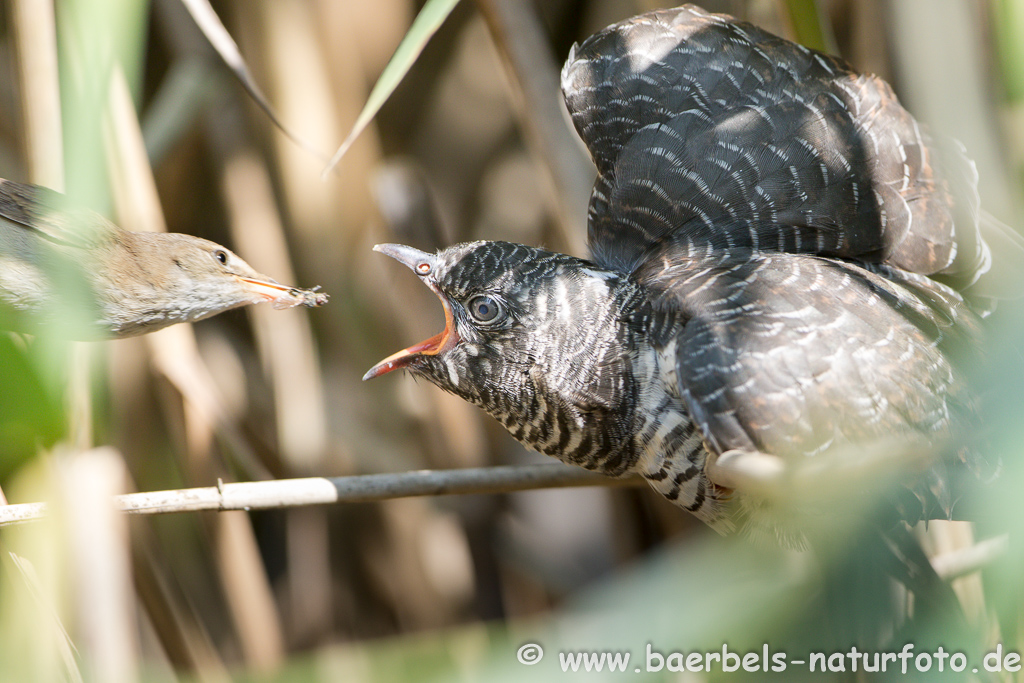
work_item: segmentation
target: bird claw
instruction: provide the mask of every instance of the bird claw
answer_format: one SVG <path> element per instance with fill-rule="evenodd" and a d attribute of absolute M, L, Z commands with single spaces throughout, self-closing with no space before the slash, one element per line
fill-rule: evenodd
<path fill-rule="evenodd" d="M 839 445 L 815 456 L 790 459 L 753 450 L 732 450 L 717 454 L 709 454 L 705 468 L 709 480 L 719 486 L 763 498 L 783 500 L 798 497 L 824 500 L 850 494 L 881 482 L 896 481 L 914 473 L 923 471 L 933 464 L 938 447 L 920 435 L 903 434 L 862 442 Z"/>
<path fill-rule="evenodd" d="M 731 450 L 720 454 L 709 454 L 706 466 L 706 473 L 709 479 L 718 486 L 739 491 L 743 493 L 768 493 L 778 489 L 786 475 L 786 465 L 780 457 L 755 451 Z"/>

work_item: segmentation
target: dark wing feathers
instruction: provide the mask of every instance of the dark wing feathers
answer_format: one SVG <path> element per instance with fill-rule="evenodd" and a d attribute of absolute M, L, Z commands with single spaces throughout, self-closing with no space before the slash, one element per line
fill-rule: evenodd
<path fill-rule="evenodd" d="M 978 412 L 958 364 L 964 349 L 977 357 L 980 324 L 961 296 L 964 291 L 982 298 L 1021 294 L 1024 277 L 998 279 L 979 226 L 1023 265 L 1022 240 L 979 215 L 976 168 L 956 141 L 933 139 L 900 104 L 889 86 L 875 76 L 856 74 L 842 61 L 802 47 L 730 18 L 686 6 L 646 14 L 609 27 L 574 49 L 562 73 L 562 89 L 574 124 L 600 171 L 589 208 L 589 243 L 593 258 L 601 266 L 629 274 L 653 294 L 655 310 L 680 313 L 687 322 L 675 342 L 678 389 L 711 451 L 754 450 L 780 455 L 809 455 L 839 443 L 908 432 L 947 437 L 976 422 Z M 913 490 L 925 510 L 950 511 L 949 472 L 934 470 Z M 964 449 L 949 464 L 980 468 L 981 457 Z"/>
<path fill-rule="evenodd" d="M 593 258 L 601 265 L 632 273 L 664 240 L 689 245 L 809 253 L 887 263 L 912 272 L 933 275 L 959 287 L 972 282 L 988 265 L 984 244 L 978 236 L 977 180 L 973 164 L 953 144 L 941 153 L 880 78 L 855 74 L 845 63 L 769 34 L 753 26 L 688 6 L 645 14 L 607 28 L 574 49 L 563 71 L 562 87 L 574 125 L 588 147 L 600 173 L 590 206 L 589 239 Z"/>
<path fill-rule="evenodd" d="M 955 292 L 924 277 L 901 274 L 881 265 L 877 271 L 814 256 L 782 254 L 755 254 L 743 259 L 724 258 L 705 268 L 695 268 L 684 259 L 641 269 L 641 280 L 655 291 L 660 306 L 683 310 L 689 319 L 677 346 L 677 371 L 684 398 L 713 450 L 748 449 L 783 455 L 807 455 L 838 442 L 887 436 L 908 429 L 928 434 L 948 433 L 953 423 L 971 419 L 970 396 L 951 359 L 955 347 L 977 341 L 978 323 Z"/>
<path fill-rule="evenodd" d="M 812 53 L 752 26 L 732 21 L 722 15 L 709 14 L 691 5 L 675 9 L 651 12 L 606 28 L 573 49 L 562 73 L 563 92 L 575 126 L 591 152 L 600 171 L 605 174 L 616 161 L 618 148 L 636 131 L 648 125 L 662 122 L 685 110 L 698 109 L 707 112 L 761 102 L 765 88 L 783 90 L 796 85 L 805 71 L 828 73 L 837 62 L 830 57 L 810 60 Z M 780 69 L 779 56 L 784 58 Z"/>
<path fill-rule="evenodd" d="M 40 186 L 24 184 L 0 178 L 0 219 L 5 220 L 31 231 L 35 236 L 61 246 L 88 249 L 108 242 L 120 229 L 95 212 L 72 206 L 64 194 Z"/>

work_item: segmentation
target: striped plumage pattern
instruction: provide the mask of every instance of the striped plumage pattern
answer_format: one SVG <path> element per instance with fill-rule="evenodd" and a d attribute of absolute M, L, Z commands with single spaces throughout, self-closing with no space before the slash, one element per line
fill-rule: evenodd
<path fill-rule="evenodd" d="M 645 14 L 605 29 L 572 51 L 563 71 L 563 90 L 574 124 L 590 150 L 600 173 L 590 204 L 590 246 L 596 261 L 631 270 L 658 246 L 723 249 L 741 248 L 815 254 L 886 263 L 960 285 L 970 283 L 988 267 L 989 256 L 979 236 L 975 167 L 952 141 L 943 154 L 899 102 L 888 85 L 876 77 L 856 74 L 844 62 L 777 37 L 750 25 L 689 6 Z"/>
<path fill-rule="evenodd" d="M 718 487 L 704 475 L 707 454 L 739 449 L 798 459 L 855 441 L 912 432 L 941 440 L 974 421 L 976 410 L 957 358 L 978 348 L 980 323 L 962 294 L 989 270 L 989 250 L 979 234 L 975 170 L 954 143 L 940 148 L 903 108 L 885 82 L 853 73 L 844 63 L 725 17 L 688 6 L 649 13 L 612 26 L 574 48 L 563 71 L 563 90 L 571 117 L 600 171 L 589 207 L 590 261 L 497 241 L 457 245 L 429 258 L 429 274 L 408 262 L 444 301 L 455 340 L 404 357 L 397 363 L 484 408 L 525 445 L 568 462 L 615 476 L 638 472 L 665 496 L 722 531 L 750 518 L 730 491 Z M 934 472 L 909 485 L 922 506 L 909 517 L 949 513 L 953 501 L 947 483 Z M 502 316 L 483 325 L 468 312 L 481 293 L 497 300 Z"/>

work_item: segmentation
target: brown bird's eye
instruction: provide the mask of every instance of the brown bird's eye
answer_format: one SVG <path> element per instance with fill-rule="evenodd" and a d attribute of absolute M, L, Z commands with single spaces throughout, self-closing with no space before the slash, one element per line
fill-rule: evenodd
<path fill-rule="evenodd" d="M 416 267 L 416 272 L 421 275 L 428 275 L 431 271 L 431 267 L 430 263 L 424 262 L 420 262 Z"/>
<path fill-rule="evenodd" d="M 226 265 L 228 260 L 228 254 L 223 250 L 216 250 L 213 254 L 217 261 L 223 265 Z"/>
<path fill-rule="evenodd" d="M 477 295 L 469 301 L 468 309 L 472 317 L 477 321 L 483 323 L 491 323 L 497 320 L 503 313 L 503 308 L 501 304 L 491 296 L 485 295 Z"/>

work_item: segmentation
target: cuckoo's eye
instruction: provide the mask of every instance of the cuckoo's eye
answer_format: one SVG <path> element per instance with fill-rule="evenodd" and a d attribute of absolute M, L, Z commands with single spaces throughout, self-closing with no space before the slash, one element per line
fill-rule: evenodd
<path fill-rule="evenodd" d="M 223 265 L 226 265 L 228 261 L 228 255 L 226 251 L 222 250 L 215 250 L 213 253 L 214 258 Z"/>
<path fill-rule="evenodd" d="M 499 302 L 489 295 L 479 295 L 472 298 L 468 303 L 468 309 L 471 316 L 477 321 L 481 323 L 492 323 L 499 319 L 504 313 L 503 307 Z"/>

